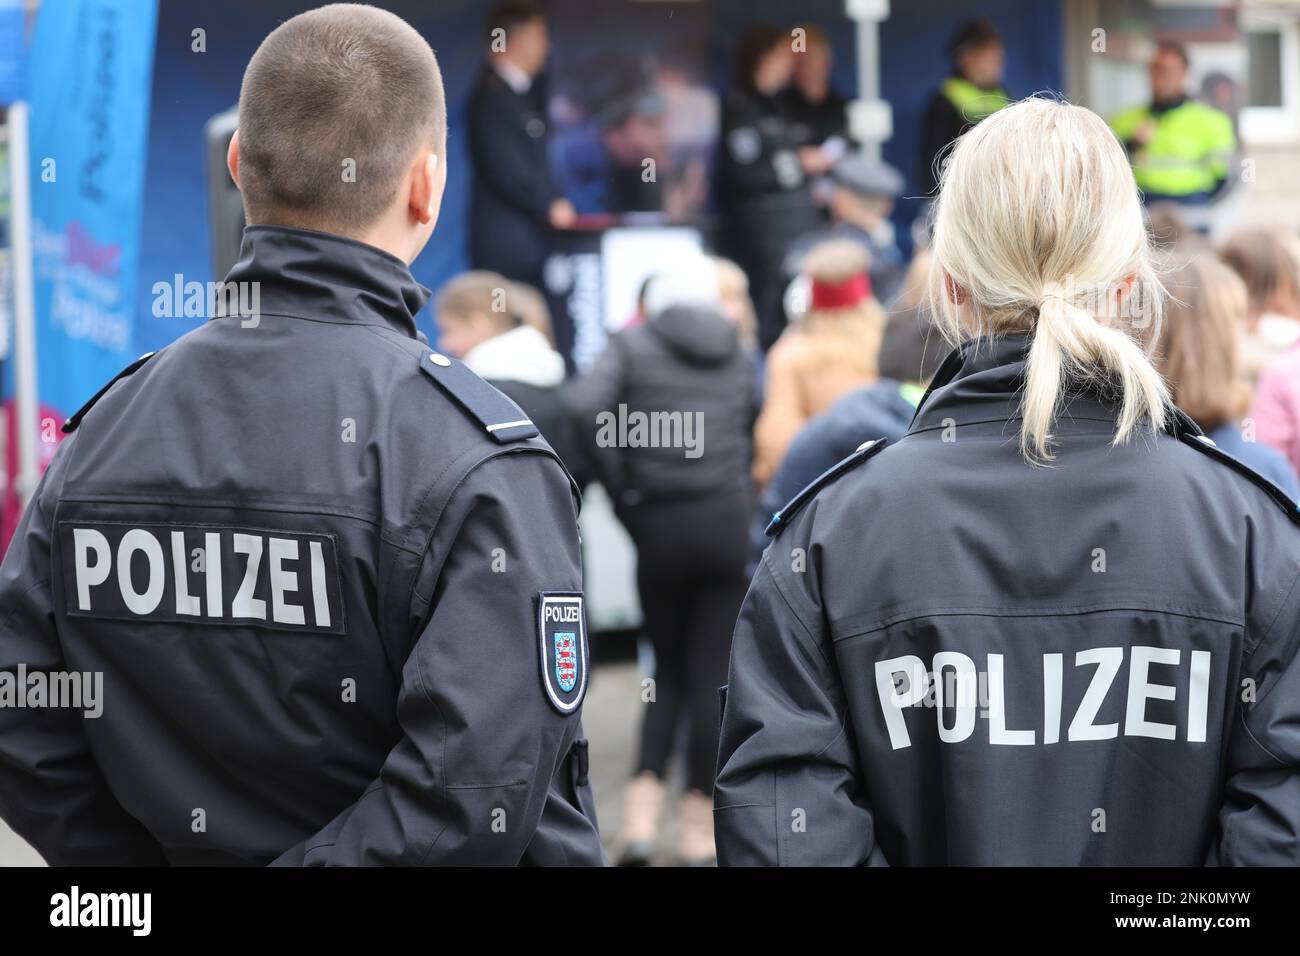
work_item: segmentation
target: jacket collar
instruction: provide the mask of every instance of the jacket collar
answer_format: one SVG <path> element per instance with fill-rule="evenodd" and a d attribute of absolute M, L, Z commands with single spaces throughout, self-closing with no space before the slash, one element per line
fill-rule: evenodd
<path fill-rule="evenodd" d="M 908 433 L 944 428 L 949 424 L 964 425 L 1011 422 L 1019 419 L 1026 360 L 1032 337 L 1027 334 L 1007 334 L 970 339 L 952 351 L 942 364 L 920 402 Z M 1118 396 L 1095 389 L 1069 391 L 1058 410 L 1055 431 L 1068 433 L 1078 422 L 1089 428 L 1096 428 L 1086 423 L 1106 422 L 1114 426 L 1119 418 Z M 1204 433 L 1184 412 L 1174 409 L 1165 428 L 1170 434 L 1199 436 Z"/>
<path fill-rule="evenodd" d="M 244 229 L 240 258 L 225 278 L 226 283 L 258 283 L 258 309 L 263 314 L 288 316 L 320 321 L 384 325 L 412 338 L 418 337 L 414 318 L 433 293 L 414 279 L 405 263 L 380 249 L 352 239 L 312 230 L 270 225 L 252 225 Z"/>
<path fill-rule="evenodd" d="M 1032 338 L 1025 334 L 1008 334 L 999 336 L 975 338 L 965 341 L 948 356 L 937 372 L 919 406 L 909 431 L 913 432 L 945 427 L 949 424 L 966 425 L 997 422 L 1004 423 L 1019 419 L 1026 358 Z M 1093 395 L 1071 395 L 1065 404 L 1070 417 L 1115 422 L 1118 416 L 1117 409 L 1110 407 Z"/>
<path fill-rule="evenodd" d="M 1186 103 L 1188 98 L 1185 94 L 1181 94 L 1170 100 L 1158 101 L 1153 99 L 1149 107 L 1149 112 L 1153 115 L 1158 117 L 1164 114 L 1180 107 Z"/>
<path fill-rule="evenodd" d="M 511 91 L 518 95 L 526 95 L 530 90 L 533 84 L 533 77 L 516 65 L 505 60 L 493 58 L 488 67 L 498 75 Z"/>

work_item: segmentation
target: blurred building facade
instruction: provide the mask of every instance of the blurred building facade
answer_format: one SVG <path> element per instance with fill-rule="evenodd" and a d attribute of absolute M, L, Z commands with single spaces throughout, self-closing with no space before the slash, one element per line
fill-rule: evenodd
<path fill-rule="evenodd" d="M 1178 0 L 1067 0 L 1063 5 L 1064 90 L 1069 98 L 1108 116 L 1141 99 L 1147 86 L 1146 65 L 1158 41 L 1182 43 L 1190 55 L 1191 94 L 1229 112 L 1235 118 L 1240 146 L 1235 186 L 1217 213 L 1216 224 L 1225 226 L 1242 219 L 1264 218 L 1300 227 L 1300 184 L 1294 172 L 1300 159 L 1300 0 Z"/>

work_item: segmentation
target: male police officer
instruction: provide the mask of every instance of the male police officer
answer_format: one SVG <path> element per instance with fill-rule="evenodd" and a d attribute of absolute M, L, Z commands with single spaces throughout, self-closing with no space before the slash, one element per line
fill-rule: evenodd
<path fill-rule="evenodd" d="M 475 178 L 471 215 L 470 257 L 475 269 L 493 271 L 540 288 L 543 284 L 543 270 L 548 249 L 546 227 L 565 229 L 573 224 L 576 214 L 573 205 L 560 193 L 551 176 L 547 148 L 546 101 L 539 79 L 549 54 L 550 42 L 546 19 L 541 9 L 529 0 L 509 0 L 493 10 L 488 19 L 488 60 L 469 102 L 469 147 Z"/>
<path fill-rule="evenodd" d="M 1237 146 L 1231 119 L 1219 109 L 1187 98 L 1186 89 L 1189 62 L 1186 50 L 1177 43 L 1161 43 L 1150 65 L 1152 102 L 1125 110 L 1111 120 L 1112 127 L 1129 152 L 1137 185 L 1143 190 L 1147 202 L 1164 200 L 1196 204 L 1205 202 L 1220 192 L 1228 181 L 1228 169 Z"/>
<path fill-rule="evenodd" d="M 24 519 L 0 572 L 0 671 L 103 673 L 103 717 L 83 722 L 75 711 L 0 709 L 0 814 L 52 863 L 511 864 L 601 862 L 579 722 L 588 664 L 573 488 L 561 465 L 519 408 L 461 366 L 422 345 L 413 317 L 429 296 L 407 271 L 434 228 L 446 177 L 444 96 L 438 66 L 429 45 L 401 19 L 369 6 L 329 5 L 286 21 L 263 42 L 246 70 L 229 166 L 242 189 L 249 226 L 226 288 L 256 289 L 257 314 L 227 313 L 131 368 L 67 423 L 71 431 Z"/>

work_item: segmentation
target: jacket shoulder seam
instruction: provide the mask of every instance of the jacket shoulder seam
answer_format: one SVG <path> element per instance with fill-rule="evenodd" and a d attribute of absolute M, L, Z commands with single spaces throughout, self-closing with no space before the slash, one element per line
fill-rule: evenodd
<path fill-rule="evenodd" d="M 823 649 L 817 636 L 801 614 L 795 607 L 780 578 L 771 557 L 771 548 L 764 551 L 762 560 L 766 564 L 775 590 L 785 605 L 790 611 L 792 617 L 804 634 L 808 643 L 828 667 L 833 668 L 834 662 Z"/>
<path fill-rule="evenodd" d="M 1288 590 L 1286 595 L 1280 603 L 1278 609 L 1261 634 L 1257 643 L 1243 655 L 1244 659 L 1249 659 L 1259 647 L 1263 645 L 1273 633 L 1275 627 L 1283 612 L 1291 603 L 1296 592 L 1297 584 L 1300 584 L 1300 573 L 1298 573 Z"/>

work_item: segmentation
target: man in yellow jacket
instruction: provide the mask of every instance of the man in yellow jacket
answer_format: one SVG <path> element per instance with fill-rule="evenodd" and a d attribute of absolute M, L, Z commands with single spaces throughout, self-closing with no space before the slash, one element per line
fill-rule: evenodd
<path fill-rule="evenodd" d="M 1148 203 L 1161 199 L 1185 203 L 1204 203 L 1224 189 L 1237 145 L 1231 118 L 1221 111 L 1186 96 L 1188 61 L 1187 50 L 1177 43 L 1161 43 L 1150 65 L 1152 102 L 1123 111 L 1111 120 L 1112 128 L 1128 150 L 1136 181 Z"/>

